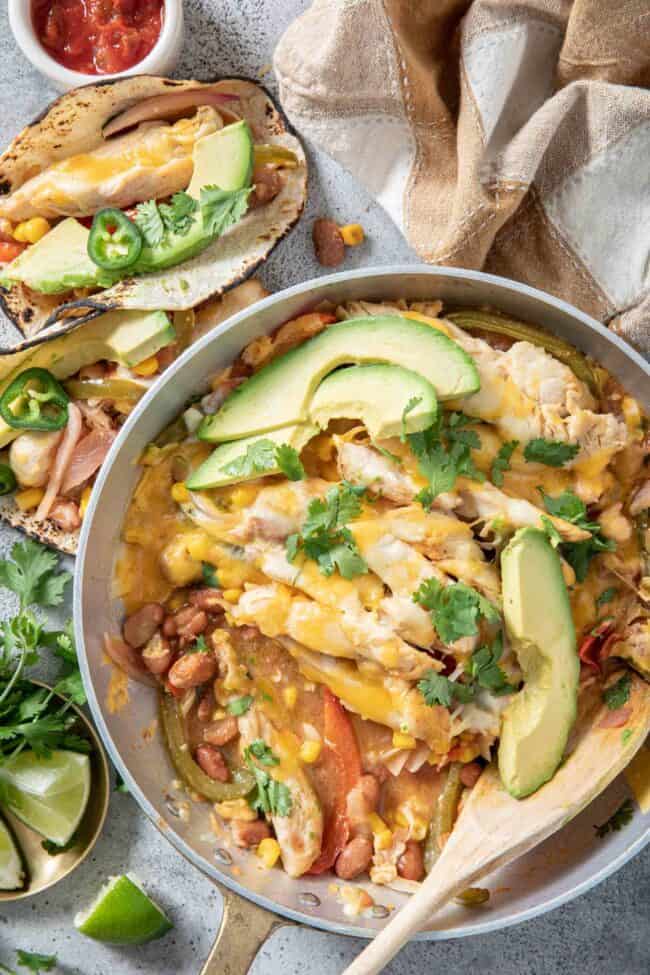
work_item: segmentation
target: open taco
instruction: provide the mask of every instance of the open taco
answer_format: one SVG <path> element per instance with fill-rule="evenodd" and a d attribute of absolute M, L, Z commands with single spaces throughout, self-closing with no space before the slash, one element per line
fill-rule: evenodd
<path fill-rule="evenodd" d="M 229 317 L 268 294 L 258 280 L 253 277 L 192 311 L 114 311 L 82 324 L 73 321 L 50 328 L 12 348 L 0 349 L 0 518 L 41 541 L 70 555 L 76 552 L 80 527 L 95 478 L 127 415 L 162 371 L 192 342 Z M 186 433 L 193 421 L 191 409 L 182 421 Z M 210 396 L 215 405 L 224 395 L 222 387 Z"/>
<path fill-rule="evenodd" d="M 307 175 L 304 152 L 267 92 L 258 84 L 244 79 L 224 79 L 212 84 L 139 76 L 75 89 L 55 101 L 42 116 L 20 133 L 0 158 L 0 259 L 0 300 L 6 313 L 25 335 L 32 336 L 44 328 L 86 321 L 111 310 L 182 312 L 220 294 L 252 273 L 297 221 L 305 203 Z"/>

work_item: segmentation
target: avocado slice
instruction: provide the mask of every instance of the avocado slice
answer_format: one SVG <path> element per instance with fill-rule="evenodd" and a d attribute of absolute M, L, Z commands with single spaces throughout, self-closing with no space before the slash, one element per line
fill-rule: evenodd
<path fill-rule="evenodd" d="M 89 230 L 73 218 L 69 217 L 63 220 L 39 240 L 21 253 L 2 273 L 2 286 L 9 287 L 15 283 L 22 282 L 34 291 L 53 294 L 67 291 L 79 287 L 98 287 L 100 271 L 87 254 Z M 106 283 L 113 283 L 112 276 Z"/>
<path fill-rule="evenodd" d="M 567 589 L 564 581 L 560 559 L 545 533 L 527 526 L 518 531 L 504 550 L 501 557 L 503 604 L 506 627 L 524 675 L 524 686 L 503 714 L 498 759 L 501 778 L 506 789 L 516 798 L 523 798 L 534 792 L 554 775 L 562 759 L 570 731 L 576 717 L 579 667 L 575 633 Z"/>
<path fill-rule="evenodd" d="M 20 890 L 25 886 L 26 878 L 23 857 L 10 829 L 2 817 L 0 817 L 0 891 L 9 891 Z"/>
<path fill-rule="evenodd" d="M 107 313 L 76 330 L 17 353 L 0 358 L 0 395 L 13 379 L 27 368 L 37 367 L 47 369 L 59 380 L 67 379 L 83 367 L 105 359 L 130 367 L 157 353 L 161 349 L 176 339 L 174 326 L 166 313 L 161 311 L 116 311 Z M 10 427 L 0 417 L 0 448 L 14 439 L 21 432 Z"/>
<path fill-rule="evenodd" d="M 250 185 L 253 168 L 254 146 L 251 130 L 245 121 L 239 121 L 201 139 L 196 144 L 193 151 L 194 168 L 192 177 L 187 193 L 199 201 L 202 187 L 215 186 L 227 191 L 238 191 Z M 198 255 L 215 239 L 215 234 L 204 231 L 202 212 L 200 208 L 194 212 L 188 231 L 182 234 L 167 232 L 159 245 L 151 246 L 145 244 L 135 265 L 128 273 L 136 274 L 158 271 L 177 265 Z"/>
<path fill-rule="evenodd" d="M 212 453 L 187 479 L 186 484 L 190 490 L 204 490 L 228 484 L 280 473 L 280 469 L 276 466 L 266 468 L 262 471 L 254 471 L 244 476 L 225 473 L 223 468 L 245 456 L 249 447 L 263 440 L 269 440 L 275 445 L 287 444 L 292 447 L 299 453 L 309 440 L 319 432 L 318 427 L 311 424 L 303 424 L 280 428 L 263 435 L 257 435 L 229 443 L 221 444 Z"/>
<path fill-rule="evenodd" d="M 475 364 L 459 345 L 440 332 L 424 324 L 398 316 L 389 315 L 354 319 L 332 325 L 316 336 L 273 360 L 230 394 L 217 414 L 206 418 L 199 429 L 199 437 L 212 442 L 234 440 L 308 420 L 311 398 L 321 380 L 339 366 L 356 363 L 390 363 L 416 372 L 430 383 L 441 401 L 471 394 L 479 389 L 480 381 Z"/>
<path fill-rule="evenodd" d="M 418 432 L 432 425 L 437 415 L 437 400 L 435 391 L 429 382 L 413 371 L 389 364 L 373 364 L 339 369 L 327 376 L 317 388 L 309 406 L 310 419 L 324 430 L 333 418 L 361 419 L 373 440 L 378 440 Z"/>

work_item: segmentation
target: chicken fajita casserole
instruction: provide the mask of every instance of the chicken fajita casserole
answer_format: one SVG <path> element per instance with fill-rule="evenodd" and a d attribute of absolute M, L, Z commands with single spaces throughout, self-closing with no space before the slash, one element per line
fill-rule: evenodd
<path fill-rule="evenodd" d="M 162 724 L 173 763 L 191 798 L 212 804 L 214 830 L 238 847 L 254 848 L 265 866 L 280 864 L 293 877 L 330 871 L 346 881 L 366 875 L 378 885 L 420 881 L 440 855 L 464 800 L 488 762 L 497 761 L 504 788 L 522 801 L 550 781 L 570 746 L 570 734 L 585 694 L 607 705 L 603 728 L 627 728 L 632 671 L 650 675 L 650 596 L 648 431 L 641 408 L 604 369 L 550 333 L 488 310 L 444 308 L 431 302 L 325 304 L 252 341 L 142 456 L 140 477 L 124 522 L 114 585 L 126 611 L 121 635 L 105 634 L 105 651 L 129 676 L 159 687 Z"/>

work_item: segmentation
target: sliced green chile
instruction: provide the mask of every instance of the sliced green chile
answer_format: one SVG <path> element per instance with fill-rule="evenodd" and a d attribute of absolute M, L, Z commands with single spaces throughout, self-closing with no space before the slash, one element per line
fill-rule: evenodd
<path fill-rule="evenodd" d="M 424 844 L 424 863 L 426 872 L 429 873 L 440 855 L 441 851 L 440 839 L 451 833 L 457 815 L 460 798 L 464 787 L 460 779 L 461 763 L 451 763 L 444 787 L 438 798 L 435 809 Z"/>
<path fill-rule="evenodd" d="M 219 802 L 245 797 L 253 789 L 255 782 L 253 775 L 248 769 L 241 767 L 230 769 L 230 780 L 224 783 L 216 781 L 208 777 L 193 759 L 186 745 L 181 718 L 179 714 L 176 700 L 170 694 L 162 693 L 160 702 L 162 724 L 171 759 L 179 775 L 192 789 L 212 802 Z"/>
<path fill-rule="evenodd" d="M 0 463 L 0 496 L 6 495 L 11 493 L 17 488 L 17 481 L 13 471 L 9 465 L 4 463 Z"/>
<path fill-rule="evenodd" d="M 33 367 L 20 373 L 7 387 L 0 398 L 0 415 L 11 428 L 41 431 L 54 431 L 64 428 L 68 421 L 68 396 L 58 380 L 48 371 L 41 368 Z"/>
<path fill-rule="evenodd" d="M 80 400 L 97 399 L 126 400 L 136 401 L 143 396 L 148 388 L 142 384 L 126 379 L 112 379 L 70 380 L 65 382 L 65 389 L 72 399 Z"/>
<path fill-rule="evenodd" d="M 117 208 L 104 208 L 95 214 L 89 235 L 87 248 L 89 257 L 98 267 L 108 271 L 116 271 L 130 267 L 137 261 L 143 246 L 143 238 L 138 226 Z"/>

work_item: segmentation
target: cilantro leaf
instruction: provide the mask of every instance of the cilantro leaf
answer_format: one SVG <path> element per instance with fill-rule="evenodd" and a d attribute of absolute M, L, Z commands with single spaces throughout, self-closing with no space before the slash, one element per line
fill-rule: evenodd
<path fill-rule="evenodd" d="M 33 540 L 28 540 L 14 544 L 11 551 L 11 560 L 0 560 L 0 585 L 10 589 L 19 596 L 21 610 L 31 604 L 47 607 L 59 606 L 63 600 L 65 587 L 71 578 L 70 572 L 57 572 L 58 558 L 56 554 Z"/>
<path fill-rule="evenodd" d="M 18 949 L 16 953 L 18 965 L 26 968 L 35 973 L 46 972 L 50 971 L 57 965 L 57 959 L 55 955 L 48 955 L 36 953 Z"/>
<path fill-rule="evenodd" d="M 222 467 L 221 471 L 229 477 L 249 477 L 273 470 L 276 466 L 275 457 L 276 444 L 268 438 L 263 438 L 248 446 L 244 454 Z"/>
<path fill-rule="evenodd" d="M 351 579 L 368 571 L 367 564 L 361 555 L 351 532 L 344 525 L 361 514 L 362 508 L 360 499 L 366 489 L 344 482 L 329 489 L 324 499 L 316 498 L 311 501 L 307 510 L 307 516 L 301 531 L 288 536 L 285 545 L 287 559 L 292 563 L 300 552 L 317 563 L 323 575 L 330 576 L 337 568 L 342 578 Z"/>
<path fill-rule="evenodd" d="M 503 650 L 503 639 L 500 632 L 491 645 L 482 645 L 474 651 L 468 665 L 468 672 L 480 687 L 487 689 L 497 696 L 513 693 L 517 688 L 508 681 L 505 672 L 497 665 Z"/>
<path fill-rule="evenodd" d="M 594 829 L 598 838 L 602 838 L 611 832 L 615 832 L 619 831 L 632 820 L 634 812 L 634 806 L 631 799 L 627 798 L 621 804 L 608 820 L 599 825 L 595 825 Z"/>
<path fill-rule="evenodd" d="M 298 453 L 294 448 L 287 444 L 281 444 L 276 447 L 275 454 L 275 460 L 277 465 L 289 480 L 294 481 L 302 480 L 306 477 L 306 473 Z"/>
<path fill-rule="evenodd" d="M 411 397 L 404 408 L 401 419 L 401 430 L 400 439 L 402 443 L 406 443 L 407 434 L 406 421 L 408 414 L 414 410 L 422 401 L 421 395 L 416 397 Z"/>
<path fill-rule="evenodd" d="M 79 835 L 75 832 L 65 844 L 59 845 L 49 840 L 43 840 L 41 843 L 41 847 L 51 856 L 56 856 L 68 851 L 70 849 L 75 846 L 79 839 Z"/>
<path fill-rule="evenodd" d="M 220 588 L 220 585 L 215 567 L 208 563 L 203 561 L 202 566 L 202 581 L 207 587 L 216 588 Z"/>
<path fill-rule="evenodd" d="M 180 236 L 186 235 L 193 223 L 193 215 L 197 210 L 199 205 L 197 201 L 183 190 L 173 195 L 169 204 L 159 204 L 158 209 L 166 230 Z"/>
<path fill-rule="evenodd" d="M 463 684 L 458 681 L 453 681 L 429 668 L 417 684 L 418 689 L 424 698 L 425 702 L 428 706 L 440 705 L 448 708 L 452 706 L 454 699 L 462 703 L 467 703 L 473 699 L 475 691 L 472 685 Z"/>
<path fill-rule="evenodd" d="M 602 696 L 609 710 L 617 710 L 625 705 L 629 699 L 631 686 L 631 677 L 629 673 L 625 673 L 618 681 L 604 690 Z"/>
<path fill-rule="evenodd" d="M 578 444 L 571 444 L 561 441 L 554 441 L 543 438 L 534 438 L 527 443 L 524 449 L 524 457 L 526 461 L 539 463 L 553 467 L 561 467 L 576 456 L 580 449 Z"/>
<path fill-rule="evenodd" d="M 140 230 L 144 238 L 146 244 L 151 247 L 156 247 L 162 242 L 165 231 L 165 226 L 158 205 L 154 199 L 137 204 L 134 221 Z"/>
<path fill-rule="evenodd" d="M 255 777 L 255 788 L 248 797 L 248 801 L 252 808 L 267 815 L 284 817 L 289 815 L 293 804 L 290 790 L 285 784 L 274 779 L 263 769 L 256 764 L 253 759 L 268 767 L 279 765 L 279 760 L 267 744 L 261 739 L 257 739 L 244 749 L 244 761 Z"/>
<path fill-rule="evenodd" d="M 251 187 L 230 191 L 224 190 L 215 185 L 201 187 L 200 196 L 200 205 L 203 227 L 205 232 L 216 237 L 221 235 L 230 227 L 239 221 L 247 211 Z"/>
<path fill-rule="evenodd" d="M 244 757 L 248 758 L 251 756 L 255 757 L 262 764 L 268 766 L 278 766 L 279 760 L 270 747 L 261 739 L 255 739 L 244 751 Z"/>
<path fill-rule="evenodd" d="M 542 515 L 540 519 L 544 528 L 544 530 L 554 548 L 557 548 L 562 542 L 562 537 L 555 525 L 546 515 Z"/>
<path fill-rule="evenodd" d="M 419 493 L 417 499 L 426 507 L 430 507 L 435 497 L 453 489 L 458 476 L 466 476 L 480 482 L 485 480 L 484 474 L 477 469 L 471 456 L 471 449 L 480 449 L 481 441 L 476 431 L 466 429 L 467 425 L 474 422 L 471 418 L 460 412 L 445 413 L 441 412 L 433 425 L 426 430 L 408 436 L 407 440 L 418 461 L 419 472 L 429 481 L 428 487 Z"/>
<path fill-rule="evenodd" d="M 621 743 L 625 746 L 632 736 L 634 729 L 624 729 L 621 735 Z"/>
<path fill-rule="evenodd" d="M 473 588 L 460 581 L 443 587 L 434 577 L 424 581 L 413 595 L 413 600 L 430 611 L 433 625 L 441 640 L 446 644 L 450 644 L 463 637 L 478 634 L 478 620 L 481 616 L 491 623 L 499 622 L 499 613 L 489 601 Z"/>
<path fill-rule="evenodd" d="M 612 601 L 616 596 L 619 590 L 615 587 L 611 587 L 606 589 L 597 597 L 596 601 L 596 605 L 600 607 Z"/>
<path fill-rule="evenodd" d="M 87 699 L 80 672 L 77 668 L 64 677 L 57 681 L 54 687 L 55 693 L 71 700 L 79 706 L 85 705 Z"/>
<path fill-rule="evenodd" d="M 495 486 L 502 487 L 504 480 L 503 474 L 510 469 L 510 462 L 512 455 L 519 444 L 519 440 L 514 440 L 503 443 L 493 461 L 491 467 L 491 478 Z"/>
<path fill-rule="evenodd" d="M 211 649 L 208 645 L 203 634 L 200 634 L 191 646 L 187 647 L 185 651 L 187 654 L 202 653 L 210 653 Z"/>
<path fill-rule="evenodd" d="M 250 695 L 245 695 L 229 702 L 227 706 L 229 713 L 235 716 L 240 716 L 246 713 L 250 708 L 253 702 L 253 697 Z"/>
<path fill-rule="evenodd" d="M 560 553 L 573 569 L 578 583 L 585 580 L 592 557 L 601 551 L 613 551 L 616 546 L 614 541 L 603 536 L 600 524 L 596 521 L 589 520 L 586 506 L 582 500 L 570 490 L 565 491 L 555 498 L 545 494 L 542 488 L 538 488 L 547 511 L 555 517 L 559 517 L 590 533 L 592 537 L 578 542 L 562 542 L 559 546 Z"/>
<path fill-rule="evenodd" d="M 115 778 L 114 791 L 124 794 L 129 794 L 129 790 L 127 785 L 117 770 L 115 773 Z"/>

